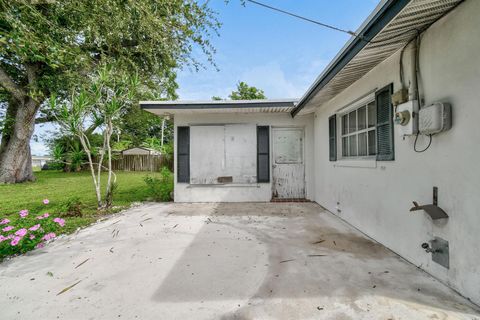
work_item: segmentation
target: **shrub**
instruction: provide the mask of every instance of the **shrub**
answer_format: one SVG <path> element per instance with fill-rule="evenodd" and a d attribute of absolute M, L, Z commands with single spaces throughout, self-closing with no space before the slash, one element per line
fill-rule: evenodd
<path fill-rule="evenodd" d="M 74 196 L 76 197 L 71 197 L 69 198 L 61 204 L 61 208 L 62 214 L 63 216 L 76 217 L 81 217 L 82 215 L 82 210 L 83 204 L 78 196 Z"/>
<path fill-rule="evenodd" d="M 173 186 L 173 175 L 171 171 L 167 168 L 163 167 L 160 172 L 160 178 L 148 176 L 144 178 L 145 183 L 146 183 L 150 193 L 155 201 L 168 201 L 172 200 Z"/>
<path fill-rule="evenodd" d="M 4 218 L 0 219 L 0 260 L 8 256 L 26 252 L 36 248 L 43 247 L 45 243 L 55 238 L 61 232 L 65 224 L 65 220 L 57 217 L 53 218 L 47 213 L 36 216 L 25 209 L 20 211 L 17 217 Z M 47 206 L 49 202 L 46 198 L 43 202 Z"/>

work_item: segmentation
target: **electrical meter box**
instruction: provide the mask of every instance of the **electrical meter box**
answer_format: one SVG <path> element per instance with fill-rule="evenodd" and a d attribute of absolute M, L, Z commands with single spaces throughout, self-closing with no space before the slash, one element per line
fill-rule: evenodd
<path fill-rule="evenodd" d="M 452 119 L 451 108 L 450 104 L 446 103 L 442 103 L 438 102 L 426 107 L 421 108 L 419 112 L 419 130 L 421 134 L 429 135 L 438 133 L 444 131 L 449 130 L 452 125 Z"/>
<path fill-rule="evenodd" d="M 413 100 L 397 105 L 394 116 L 394 122 L 398 127 L 401 136 L 406 136 L 413 135 L 417 134 L 418 130 L 418 100 Z"/>

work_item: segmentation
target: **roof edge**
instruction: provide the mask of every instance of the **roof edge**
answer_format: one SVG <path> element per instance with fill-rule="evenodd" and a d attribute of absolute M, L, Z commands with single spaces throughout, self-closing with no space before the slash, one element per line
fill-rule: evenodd
<path fill-rule="evenodd" d="M 385 0 L 383 4 L 381 3 L 359 28 L 356 33 L 358 37 L 352 36 L 345 45 L 329 64 L 301 98 L 299 102 L 291 112 L 292 117 L 295 117 L 311 99 L 317 93 L 334 78 L 336 74 L 342 70 L 376 35 L 380 33 L 382 29 L 400 13 L 400 11 L 412 0 Z"/>
<path fill-rule="evenodd" d="M 140 107 L 143 109 L 206 109 L 222 107 L 223 108 L 241 108 L 272 107 L 276 107 L 280 106 L 285 107 L 294 107 L 297 103 L 299 99 L 258 99 L 256 100 L 186 100 L 164 101 L 140 101 Z"/>

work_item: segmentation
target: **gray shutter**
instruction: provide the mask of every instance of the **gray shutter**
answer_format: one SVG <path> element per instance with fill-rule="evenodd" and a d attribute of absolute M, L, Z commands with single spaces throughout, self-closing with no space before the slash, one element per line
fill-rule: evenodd
<path fill-rule="evenodd" d="M 336 129 L 336 115 L 333 115 L 329 117 L 329 160 L 332 161 L 336 161 L 337 159 L 337 150 Z"/>
<path fill-rule="evenodd" d="M 269 136 L 269 126 L 257 126 L 257 183 L 266 183 L 270 182 L 270 159 Z"/>
<path fill-rule="evenodd" d="M 393 114 L 393 107 L 391 101 L 391 97 L 393 90 L 393 84 L 391 84 L 379 90 L 375 93 L 377 122 L 376 126 L 377 146 L 377 161 L 390 161 L 394 160 L 394 137 Z"/>
<path fill-rule="evenodd" d="M 190 146 L 190 127 L 177 127 L 177 183 L 190 183 L 190 166 L 189 162 L 190 158 L 189 156 Z"/>

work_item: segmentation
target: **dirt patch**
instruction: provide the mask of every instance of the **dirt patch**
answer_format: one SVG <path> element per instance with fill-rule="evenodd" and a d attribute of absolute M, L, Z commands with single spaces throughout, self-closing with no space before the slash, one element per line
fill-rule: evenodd
<path fill-rule="evenodd" d="M 310 246 L 320 249 L 325 249 L 335 251 L 344 252 L 352 255 L 356 258 L 365 259 L 372 259 L 370 258 L 380 259 L 385 258 L 390 256 L 390 252 L 383 246 L 362 235 L 351 232 L 340 232 L 333 228 L 324 226 L 320 228 L 316 227 L 310 228 L 312 232 L 318 234 L 318 236 L 309 242 Z"/>

